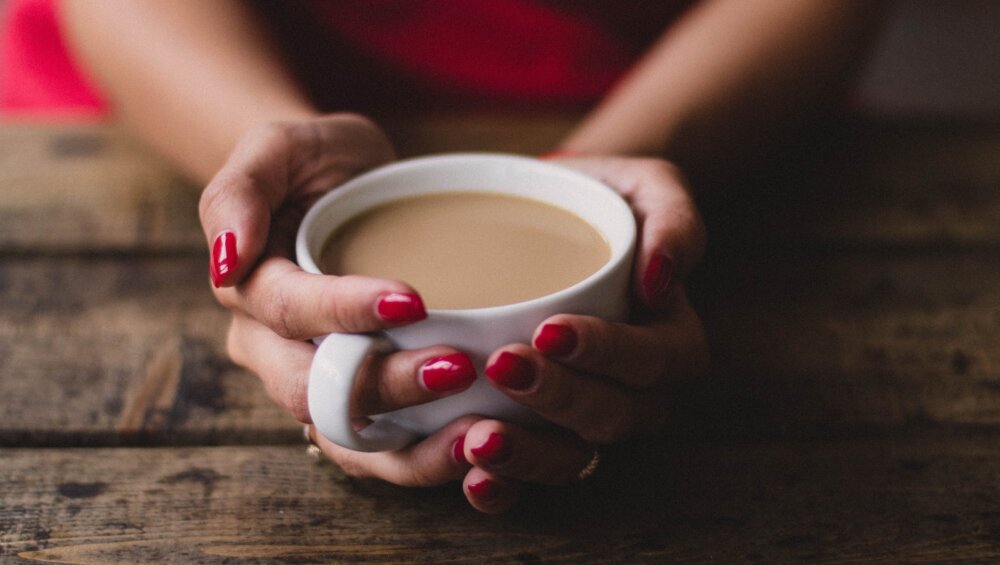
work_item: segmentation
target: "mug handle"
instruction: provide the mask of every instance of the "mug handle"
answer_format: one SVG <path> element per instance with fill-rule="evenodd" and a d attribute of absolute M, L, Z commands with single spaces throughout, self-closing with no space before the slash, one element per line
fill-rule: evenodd
<path fill-rule="evenodd" d="M 372 423 L 360 431 L 355 430 L 351 420 L 350 403 L 355 378 L 362 364 L 368 356 L 374 353 L 385 353 L 393 349 L 389 340 L 383 337 L 363 334 L 342 334 L 334 333 L 326 336 L 318 347 L 311 366 L 308 387 L 308 405 L 310 414 L 317 431 L 332 442 L 352 450 L 370 452 L 398 450 L 414 442 L 420 435 L 398 423 L 389 414 L 375 418 Z"/>

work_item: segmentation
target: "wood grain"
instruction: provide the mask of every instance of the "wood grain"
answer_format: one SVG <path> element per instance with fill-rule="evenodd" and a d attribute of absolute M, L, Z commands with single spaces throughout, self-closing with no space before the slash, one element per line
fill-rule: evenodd
<path fill-rule="evenodd" d="M 112 127 L 83 125 L 42 127 L 6 125 L 0 128 L 0 253 L 140 250 L 200 250 L 206 245 L 198 223 L 197 206 L 199 192 L 189 183 L 185 182 L 166 164 L 122 132 Z"/>
<path fill-rule="evenodd" d="M 742 199 L 749 207 L 728 205 L 709 211 L 710 255 L 690 285 L 712 335 L 715 371 L 679 395 L 680 428 L 716 434 L 753 433 L 757 435 L 839 433 L 874 427 L 942 426 L 993 426 L 1000 425 L 997 334 L 1000 329 L 998 245 L 994 240 L 1000 191 L 994 191 L 997 138 L 989 131 L 945 132 L 946 156 L 933 152 L 934 130 L 864 126 L 836 134 L 836 147 L 775 175 L 785 185 Z M 0 439 L 8 445 L 37 445 L 55 441 L 77 444 L 115 444 L 142 441 L 197 443 L 276 441 L 297 437 L 294 422 L 274 407 L 253 378 L 227 363 L 222 346 L 227 318 L 206 289 L 203 249 L 160 238 L 158 250 L 59 253 L 38 242 L 0 262 L 0 393 L 11 402 L 0 415 Z M 77 159 L 142 161 L 128 141 L 109 130 L 111 153 L 96 153 L 87 145 L 60 149 Z M 423 130 L 403 123 L 398 130 L 424 133 L 442 148 L 455 143 L 463 120 L 443 118 Z M 468 126 L 470 138 L 504 143 L 501 122 L 487 119 Z M 960 199 L 963 213 L 938 217 L 938 227 L 924 229 L 913 203 L 921 201 L 926 209 L 954 209 Z M 46 129 L 21 132 L 36 145 L 67 143 L 65 136 Z M 558 119 L 536 125 L 532 135 L 559 130 Z M 897 222 L 878 222 L 878 214 L 909 219 L 910 229 Z M 111 208 L 104 217 L 110 220 L 131 210 Z M 32 200 L 5 190 L 4 197 L 28 203 Z M 86 239 L 78 244 L 99 249 L 104 243 Z M 132 190 L 154 190 L 154 185 L 128 184 Z M 939 189 L 945 177 L 961 188 Z M 907 174 L 905 162 L 926 172 Z M 415 138 L 412 148 L 434 146 Z M 855 168 L 842 166 L 854 154 Z"/>
<path fill-rule="evenodd" d="M 298 437 L 296 423 L 269 400 L 256 378 L 228 363 L 223 347 L 228 317 L 209 292 L 204 256 L 147 258 L 83 257 L 7 259 L 0 264 L 0 394 L 5 403 L 0 416 L 0 444 L 19 445 L 52 442 L 75 444 L 129 442 L 269 442 Z"/>
<path fill-rule="evenodd" d="M 829 255 L 753 256 L 708 267 L 698 278 L 706 284 L 696 292 L 712 342 L 715 367 L 709 377 L 691 387 L 690 403 L 700 414 L 694 421 L 726 433 L 755 430 L 788 434 L 842 433 L 872 428 L 927 426 L 1000 426 L 1000 281 L 1000 263 L 995 252 L 969 252 L 944 254 L 878 254 L 854 252 Z"/>
<path fill-rule="evenodd" d="M 485 517 L 469 509 L 456 484 L 418 491 L 347 478 L 332 465 L 317 466 L 304 456 L 298 426 L 268 399 L 256 379 L 227 362 L 223 347 L 227 317 L 208 291 L 204 240 L 197 222 L 197 189 L 114 127 L 3 127 L 0 137 L 0 447 L 0 562 L 101 563 L 342 562 L 522 563 L 807 562 L 813 563 L 988 562 L 1000 561 L 1000 341 L 1000 130 L 930 124 L 847 124 L 788 154 L 785 164 L 704 199 L 711 240 L 707 260 L 688 285 L 711 334 L 716 367 L 708 377 L 678 388 L 672 432 L 664 440 L 625 444 L 609 451 L 595 480 L 581 487 L 527 490 L 524 503 L 506 517 Z M 473 149 L 537 153 L 549 149 L 573 122 L 565 116 L 440 116 L 384 120 L 402 155 Z"/>
<path fill-rule="evenodd" d="M 2 124 L 0 131 L 0 254 L 34 252 L 154 251 L 197 252 L 206 247 L 196 208 L 201 189 L 178 175 L 173 168 L 120 128 L 103 125 L 73 125 L 37 126 Z M 400 155 L 408 156 L 449 151 L 499 151 L 534 154 L 551 149 L 572 122 L 570 115 L 522 116 L 485 115 L 465 116 L 443 114 L 416 118 L 386 116 L 386 127 L 396 141 Z"/>
<path fill-rule="evenodd" d="M 691 386 L 678 398 L 689 428 L 726 434 L 738 431 L 764 434 L 845 431 L 874 426 L 946 425 L 1000 425 L 1000 341 L 1000 265 L 990 253 L 972 252 L 942 256 L 881 257 L 857 253 L 831 257 L 775 258 L 707 267 L 695 296 L 713 338 L 714 372 Z M 203 283 L 203 258 L 141 259 L 90 258 L 73 260 L 19 259 L 0 263 L 0 280 L 7 291 L 0 294 L 0 395 L 8 401 L 0 417 L 0 439 L 6 442 L 36 442 L 66 433 L 97 442 L 113 442 L 140 432 L 146 441 L 177 441 L 243 442 L 265 438 L 296 438 L 295 423 L 274 406 L 253 377 L 227 363 L 222 343 L 228 322 Z"/>
<path fill-rule="evenodd" d="M 752 186 L 724 186 L 719 197 L 741 208 L 767 213 L 743 215 L 752 223 L 740 226 L 744 233 L 776 241 L 823 242 L 836 246 L 864 246 L 883 243 L 939 246 L 943 243 L 1000 246 L 1000 128 L 851 122 L 825 127 L 800 146 L 772 158 L 785 177 L 751 176 L 742 179 Z M 113 126 L 7 126 L 0 128 L 0 251 L 179 250 L 197 252 L 205 245 L 197 217 L 198 189 L 128 135 Z M 501 151 L 530 154 L 548 151 L 571 128 L 575 115 L 441 114 L 414 117 L 386 116 L 382 122 L 403 157 L 448 151 Z"/>
<path fill-rule="evenodd" d="M 963 246 L 1000 248 L 1000 125 L 983 126 L 937 124 L 848 122 L 822 130 L 813 146 L 804 148 L 809 154 L 807 161 L 791 168 L 781 200 L 773 202 L 766 228 L 772 238 L 824 243 L 831 246 L 872 248 L 876 246 L 948 248 Z"/>
<path fill-rule="evenodd" d="M 467 507 L 457 483 L 433 489 L 405 489 L 345 478 L 334 466 L 315 466 L 300 447 L 248 447 L 70 450 L 3 450 L 0 484 L 6 494 L 0 512 L 0 556 L 18 556 L 23 562 L 98 563 L 344 562 L 411 563 L 598 563 L 808 562 L 812 563 L 987 562 L 1000 558 L 1000 454 L 995 448 L 997 436 L 800 442 L 634 446 L 640 461 L 608 458 L 608 468 L 586 487 L 529 491 L 513 514 L 497 517 L 482 516 Z"/>

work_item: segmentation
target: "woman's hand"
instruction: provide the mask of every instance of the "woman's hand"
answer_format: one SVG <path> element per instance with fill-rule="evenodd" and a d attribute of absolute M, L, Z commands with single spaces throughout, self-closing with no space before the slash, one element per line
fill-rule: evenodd
<path fill-rule="evenodd" d="M 704 229 L 696 207 L 676 169 L 664 161 L 649 159 L 605 158 L 573 158 L 558 161 L 600 179 L 619 191 L 631 205 L 640 226 L 633 278 L 637 303 L 635 323 L 613 323 L 589 316 L 557 315 L 545 320 L 536 330 L 531 344 L 512 344 L 498 349 L 490 358 L 485 372 L 496 388 L 560 426 L 560 430 L 530 431 L 497 420 L 481 420 L 468 427 L 463 442 L 464 455 L 474 467 L 465 475 L 464 488 L 471 505 L 485 512 L 501 512 L 515 503 L 520 481 L 559 485 L 573 480 L 590 463 L 596 448 L 636 435 L 658 433 L 666 426 L 672 385 L 706 372 L 710 358 L 701 321 L 687 300 L 683 280 L 702 256 L 705 243 Z"/>
<path fill-rule="evenodd" d="M 368 332 L 418 321 L 427 315 L 416 291 L 402 282 L 355 276 L 314 275 L 302 271 L 293 260 L 295 234 L 305 212 L 325 192 L 356 174 L 394 159 L 394 150 L 380 129 L 361 116 L 342 114 L 310 120 L 264 126 L 248 132 L 204 191 L 200 208 L 202 223 L 212 251 L 210 272 L 217 299 L 233 313 L 226 348 L 234 361 L 259 375 L 269 394 L 301 422 L 310 423 L 306 393 L 310 368 L 316 347 L 307 340 L 332 332 Z M 353 411 L 357 415 L 375 414 L 430 401 L 466 389 L 476 377 L 470 358 L 452 348 L 442 346 L 405 351 L 374 359 L 364 367 L 356 382 Z M 437 484 L 461 478 L 469 466 L 453 458 L 451 448 L 471 423 L 469 419 L 455 423 L 407 450 L 386 454 L 358 454 L 316 438 L 327 447 L 327 454 L 351 474 L 376 477 L 406 485 Z"/>

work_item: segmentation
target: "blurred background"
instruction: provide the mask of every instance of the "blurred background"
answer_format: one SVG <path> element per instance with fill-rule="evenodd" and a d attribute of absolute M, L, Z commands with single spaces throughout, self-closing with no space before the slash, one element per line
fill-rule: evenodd
<path fill-rule="evenodd" d="M 944 0 L 906 0 L 897 3 L 868 68 L 859 85 L 857 99 L 863 111 L 909 118 L 924 116 L 1000 118 L 1000 33 L 1000 2 L 993 0 L 966 0 L 959 2 Z"/>
<path fill-rule="evenodd" d="M 895 3 L 891 17 L 858 87 L 855 100 L 861 113 L 900 118 L 1000 118 L 1000 33 L 1000 0 L 906 0 Z M 6 0 L 0 0 L 1 10 Z"/>

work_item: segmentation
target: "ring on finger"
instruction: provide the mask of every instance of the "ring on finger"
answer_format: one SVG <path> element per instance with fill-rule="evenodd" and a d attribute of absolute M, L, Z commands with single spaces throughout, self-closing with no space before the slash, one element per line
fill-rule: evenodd
<path fill-rule="evenodd" d="M 309 425 L 305 425 L 303 429 L 303 433 L 305 440 L 309 445 L 306 449 L 306 455 L 317 463 L 321 463 L 323 460 L 322 451 L 320 447 L 316 444 L 312 438 Z"/>
<path fill-rule="evenodd" d="M 600 463 L 601 458 L 599 449 L 595 446 L 592 457 L 589 461 L 579 472 L 576 477 L 576 482 L 581 482 L 585 481 L 594 475 Z"/>

